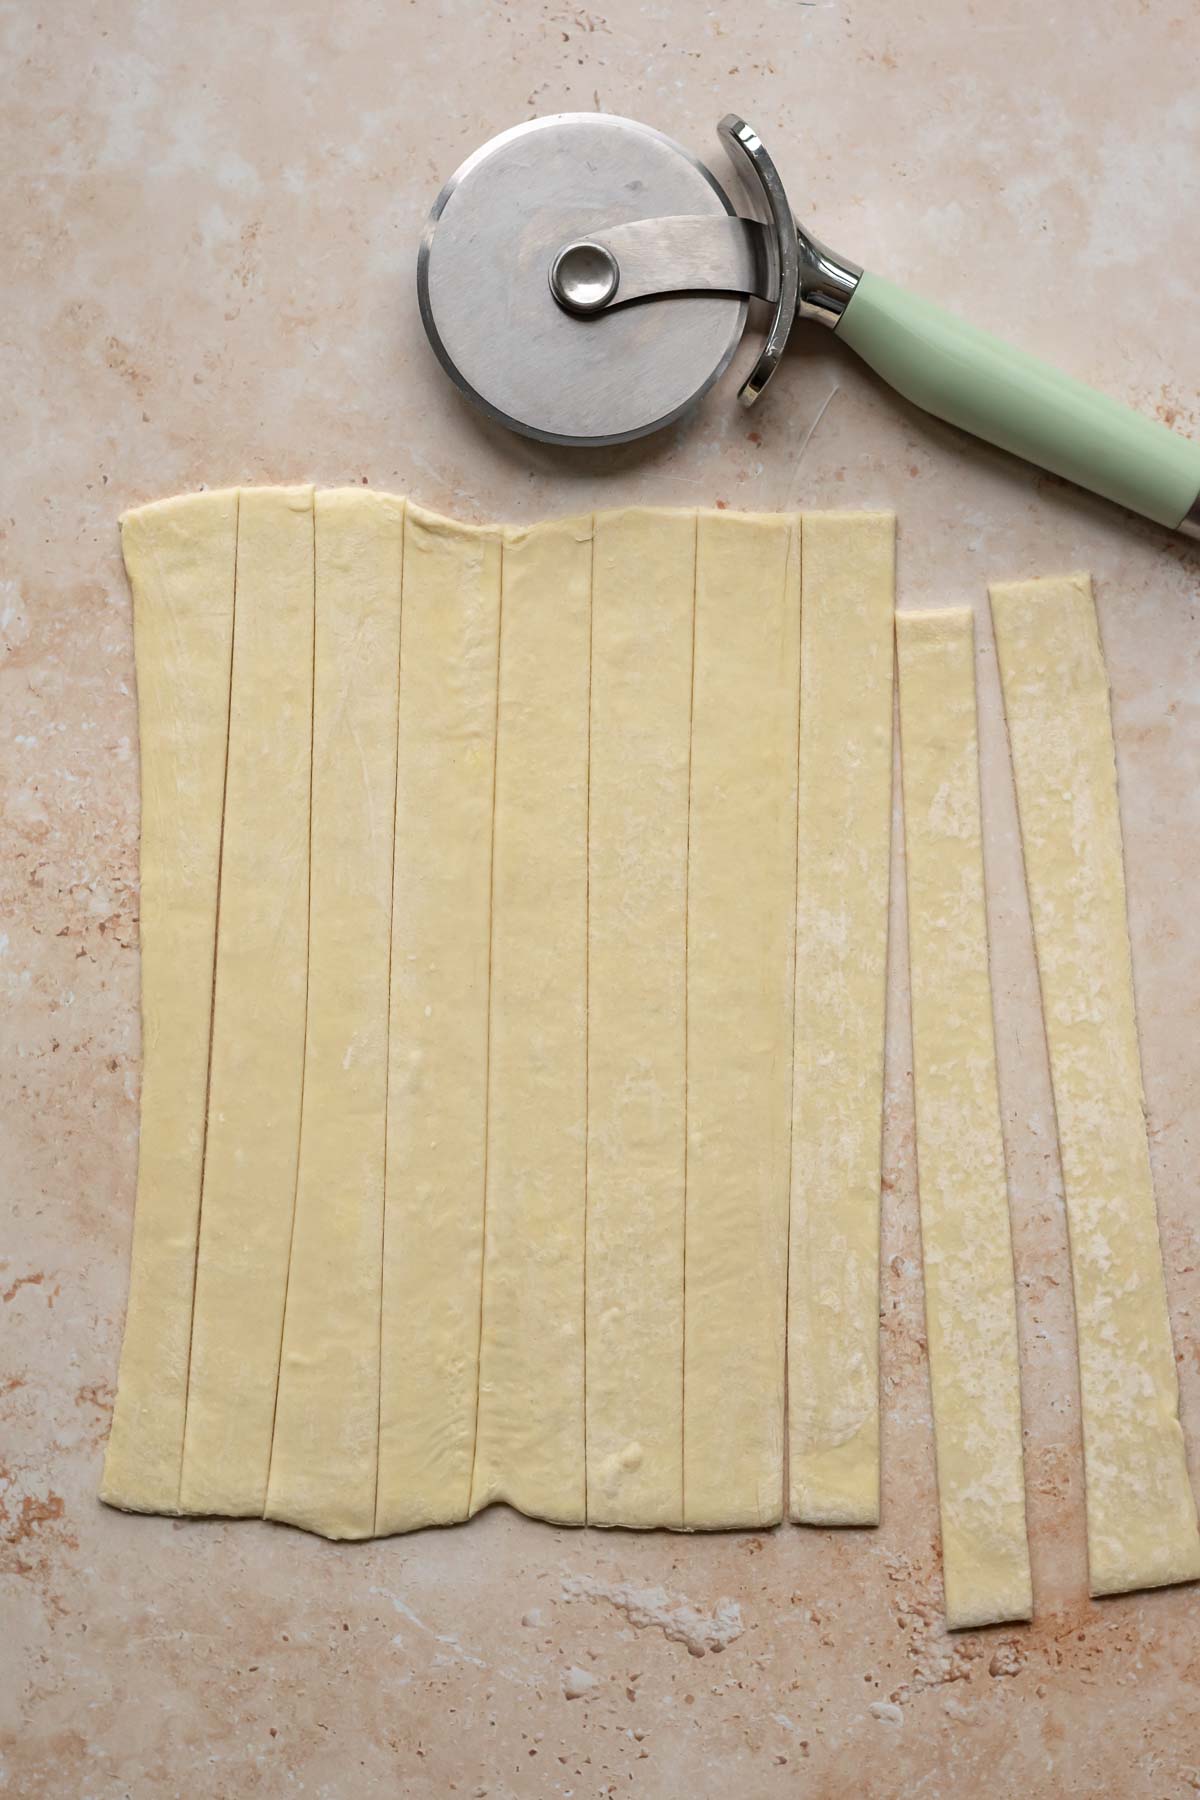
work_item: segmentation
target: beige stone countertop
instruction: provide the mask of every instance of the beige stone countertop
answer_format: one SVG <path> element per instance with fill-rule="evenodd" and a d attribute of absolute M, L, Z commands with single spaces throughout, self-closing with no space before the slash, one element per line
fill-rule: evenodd
<path fill-rule="evenodd" d="M 1200 1604 L 1187 1589 L 1089 1603 L 1069 1268 L 1049 1087 L 984 583 L 1082 566 L 1094 573 L 1113 690 L 1151 1141 L 1189 1444 L 1200 1475 L 1200 1264 L 1196 1162 L 1200 1141 L 1200 556 L 1175 539 L 937 425 L 899 402 L 826 335 L 801 337 L 761 406 L 743 414 L 728 377 L 681 427 L 619 451 L 564 454 L 505 435 L 460 401 L 425 345 L 412 290 L 419 227 L 440 183 L 483 138 L 540 111 L 601 108 L 641 117 L 714 158 L 717 117 L 736 108 L 763 132 L 801 216 L 835 247 L 1200 436 L 1200 5 L 1188 0 L 754 0 L 740 7 L 689 0 L 284 0 L 270 8 L 219 0 L 8 0 L 1 6 L 4 436 L 0 613 L 0 1124 L 0 1793 L 25 1796 L 648 1797 L 1112 1796 L 1169 1800 L 1200 1790 Z M 354 1547 L 269 1525 L 123 1517 L 95 1499 L 125 1305 L 138 1121 L 138 776 L 131 618 L 115 523 L 120 509 L 201 483 L 366 481 L 467 519 L 515 518 L 632 501 L 747 507 L 894 506 L 899 516 L 901 605 L 975 605 L 998 1035 L 1019 1283 L 1036 1621 L 1030 1628 L 944 1634 L 915 1192 L 902 862 L 895 853 L 883 1240 L 884 1523 L 877 1532 L 780 1531 L 698 1537 L 556 1530 L 497 1509 L 466 1527 Z M 729 1643 L 696 1656 L 705 1620 Z M 677 1620 L 674 1637 L 645 1617 L 657 1604 Z"/>

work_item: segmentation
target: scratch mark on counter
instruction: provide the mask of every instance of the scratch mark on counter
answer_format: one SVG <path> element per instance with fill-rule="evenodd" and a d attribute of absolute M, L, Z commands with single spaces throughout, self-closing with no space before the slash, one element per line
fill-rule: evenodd
<path fill-rule="evenodd" d="M 439 1656 L 435 1658 L 434 1667 L 447 1666 L 455 1657 L 461 1662 L 490 1672 L 515 1686 L 528 1690 L 538 1685 L 512 1668 L 490 1664 L 472 1650 L 467 1649 L 454 1634 L 439 1632 L 415 1612 L 400 1596 L 381 1586 L 373 1586 L 367 1591 L 387 1600 L 398 1614 L 413 1626 L 453 1653 L 453 1658 Z M 403 1642 L 402 1635 L 391 1640 L 395 1646 Z"/>
<path fill-rule="evenodd" d="M 840 383 L 836 383 L 826 396 L 800 443 L 784 503 L 779 510 L 789 512 L 795 510 L 795 497 L 800 484 L 800 470 L 809 447 L 827 411 L 840 389 Z"/>

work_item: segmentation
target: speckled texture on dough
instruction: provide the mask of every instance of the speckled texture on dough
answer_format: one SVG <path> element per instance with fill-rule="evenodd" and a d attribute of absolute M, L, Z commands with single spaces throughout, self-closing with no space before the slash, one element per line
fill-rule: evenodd
<path fill-rule="evenodd" d="M 893 758 L 895 519 L 887 514 L 819 513 L 803 516 L 803 587 L 795 929 L 795 1010 L 788 1299 L 789 1515 L 810 1525 L 876 1525 L 880 1517 L 879 1236 Z"/>
<path fill-rule="evenodd" d="M 1172 1337 L 1164 1286 L 1145 1119 L 1125 906 L 1124 866 L 1107 680 L 1090 581 L 1079 575 L 992 586 L 991 595 L 1030 895 L 1068 1214 L 1079 1354 L 1086 1474 L 1089 1566 L 1093 1594 L 1196 1579 L 1200 1574 L 1200 1535 L 1179 1418 Z"/>
<path fill-rule="evenodd" d="M 691 421 L 647 444 L 570 459 L 476 421 L 427 351 L 411 297 L 416 236 L 437 185 L 487 135 L 535 112 L 599 105 L 639 115 L 710 154 L 716 117 L 735 106 L 762 130 L 800 213 L 829 242 L 1197 436 L 1200 258 L 1194 4 L 1113 0 L 1098 31 L 1093 4 L 1020 0 L 992 10 L 898 0 L 737 11 L 687 0 L 420 6 L 282 0 L 274 10 L 123 0 L 49 11 L 11 0 L 0 15 L 8 70 L 0 180 L 9 233 L 3 398 L 9 429 L 0 624 L 4 1184 L 13 1219 L 3 1244 L 1 1745 L 12 1791 L 68 1797 L 309 1793 L 565 1796 L 823 1792 L 886 1800 L 902 1792 L 1173 1800 L 1200 1782 L 1200 1608 L 1185 1589 L 1088 1602 L 1069 1266 L 1031 943 L 984 582 L 1076 566 L 1094 571 L 1113 700 L 1150 1139 L 1188 1440 L 1200 1432 L 1200 1264 L 1194 1215 L 1200 931 L 1193 895 L 1200 842 L 1200 560 L 1192 549 L 917 416 L 824 335 L 799 333 L 769 394 L 750 415 L 734 404 L 731 372 Z M 901 605 L 975 605 L 988 900 L 1024 1362 L 1029 1516 L 1038 1620 L 1031 1628 L 944 1635 L 913 1178 L 901 844 L 894 848 L 882 1261 L 883 1524 L 871 1535 L 786 1531 L 700 1538 L 555 1532 L 500 1509 L 459 1530 L 361 1546 L 328 1545 L 279 1527 L 124 1517 L 95 1501 L 125 1297 L 139 1105 L 136 725 L 130 606 L 114 523 L 117 511 L 200 483 L 365 480 L 462 519 L 525 518 L 620 503 L 897 507 Z M 608 1599 L 563 1588 L 571 1576 L 686 1603 L 701 1618 L 736 1604 L 742 1634 L 702 1658 Z M 568 1700 L 563 1677 L 574 1666 L 594 1684 Z"/>
<path fill-rule="evenodd" d="M 900 614 L 896 623 L 920 1220 L 947 1617 L 953 1628 L 1023 1620 L 1031 1616 L 1032 1593 L 1027 1537 L 1014 1274 L 996 1066 L 982 851 L 972 615 L 966 608 Z"/>

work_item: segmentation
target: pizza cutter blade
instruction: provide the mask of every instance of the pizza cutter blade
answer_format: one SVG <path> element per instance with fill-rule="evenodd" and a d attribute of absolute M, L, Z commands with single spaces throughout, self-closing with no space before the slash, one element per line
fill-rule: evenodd
<path fill-rule="evenodd" d="M 494 419 L 525 435 L 563 446 L 616 444 L 646 435 L 678 419 L 725 372 L 746 330 L 751 296 L 768 302 L 771 320 L 739 398 L 750 406 L 770 382 L 797 319 L 831 328 L 912 404 L 1166 526 L 1200 537 L 1200 447 L 830 251 L 795 220 L 777 169 L 751 125 L 729 114 L 717 131 L 751 201 L 750 214 L 740 214 L 712 171 L 674 140 L 636 121 L 600 113 L 546 115 L 499 134 L 467 159 L 441 190 L 427 222 L 418 257 L 417 286 L 422 321 L 438 359 L 461 390 Z"/>

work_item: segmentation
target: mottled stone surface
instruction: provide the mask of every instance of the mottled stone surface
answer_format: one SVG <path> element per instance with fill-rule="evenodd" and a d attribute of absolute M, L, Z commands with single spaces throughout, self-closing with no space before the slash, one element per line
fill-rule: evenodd
<path fill-rule="evenodd" d="M 6 85 L 0 170 L 5 227 L 3 591 L 0 595 L 2 1167 L 7 1222 L 0 1245 L 0 1713 L 5 1791 L 27 1796 L 649 1796 L 1117 1795 L 1166 1800 L 1200 1789 L 1200 1609 L 1187 1590 L 1088 1603 L 1068 1264 L 1047 1077 L 984 582 L 1082 565 L 1094 571 L 1113 684 L 1150 1126 L 1189 1440 L 1200 1449 L 1197 1024 L 1200 1013 L 1200 559 L 1180 545 L 905 409 L 826 338 L 798 342 L 766 402 L 745 416 L 727 379 L 688 424 L 638 448 L 568 457 L 509 438 L 466 410 L 426 351 L 411 292 L 417 232 L 438 183 L 483 136 L 540 110 L 627 110 L 710 152 L 716 117 L 735 106 L 760 126 L 803 216 L 839 248 L 1199 434 L 1200 120 L 1197 0 L 785 3 L 709 8 L 690 0 L 584 7 L 547 0 L 185 6 L 178 0 L 9 1 L 0 10 Z M 123 1518 L 95 1501 L 125 1295 L 137 1128 L 137 762 L 130 613 L 114 525 L 120 508 L 199 483 L 366 480 L 464 517 L 525 518 L 620 501 L 897 507 L 902 603 L 978 606 L 981 731 L 1000 1057 L 1019 1273 L 1037 1623 L 948 1639 L 943 1632 L 914 1185 L 903 916 L 897 879 L 889 1056 L 884 1245 L 885 1524 L 874 1534 L 800 1532 L 696 1538 L 557 1531 L 497 1510 L 464 1529 L 341 1547 L 274 1526 Z"/>

